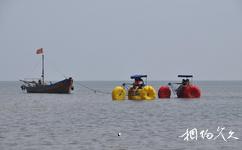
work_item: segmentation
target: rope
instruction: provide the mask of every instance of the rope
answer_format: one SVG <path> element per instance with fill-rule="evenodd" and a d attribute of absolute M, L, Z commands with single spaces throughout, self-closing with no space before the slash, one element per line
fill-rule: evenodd
<path fill-rule="evenodd" d="M 31 69 L 29 69 L 30 67 L 27 68 L 33 73 L 35 73 L 37 69 L 38 67 L 39 69 L 40 63 L 39 62 L 35 62 L 32 69 L 32 66 Z M 28 74 L 25 75 L 28 76 L 30 74 L 26 75 Z M 39 78 L 38 77 L 38 79 L 39 79 Z"/>
<path fill-rule="evenodd" d="M 67 78 L 66 74 L 65 74 L 61 71 L 59 67 L 57 67 L 56 63 L 52 61 L 51 62 L 53 63 L 50 63 L 51 68 L 50 66 L 51 70 L 52 69 L 57 73 L 58 73 L 65 78 Z"/>
<path fill-rule="evenodd" d="M 82 87 L 83 87 L 95 93 L 95 94 L 99 93 L 109 95 L 112 93 L 108 92 L 107 92 L 95 89 L 89 87 L 85 85 L 78 82 L 75 82 Z"/>

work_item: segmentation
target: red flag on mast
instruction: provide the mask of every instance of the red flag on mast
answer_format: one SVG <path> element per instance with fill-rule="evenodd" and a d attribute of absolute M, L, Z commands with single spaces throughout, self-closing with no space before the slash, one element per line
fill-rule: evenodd
<path fill-rule="evenodd" d="M 40 48 L 36 50 L 36 54 L 43 54 L 43 48 Z"/>

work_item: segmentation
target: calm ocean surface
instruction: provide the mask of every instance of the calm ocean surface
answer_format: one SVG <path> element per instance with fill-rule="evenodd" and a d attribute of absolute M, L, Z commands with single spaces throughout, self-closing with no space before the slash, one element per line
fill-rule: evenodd
<path fill-rule="evenodd" d="M 173 98 L 164 100 L 146 101 L 141 102 L 126 100 L 122 102 L 113 102 L 110 95 L 102 94 L 96 94 L 80 86 L 79 83 L 95 89 L 110 92 L 116 86 L 124 82 L 80 82 L 74 84 L 75 88 L 74 92 L 68 95 L 60 94 L 27 94 L 21 91 L 20 86 L 21 82 L 0 82 L 0 150 L 64 150 L 68 149 L 89 150 L 164 150 L 168 149 L 177 150 L 189 149 L 194 150 L 202 150 L 206 149 L 213 150 L 242 150 L 242 81 L 226 81 L 222 82 L 195 82 L 201 87 L 202 93 L 202 98 L 195 100 L 184 100 Z M 198 130 L 198 139 L 186 141 L 180 136 L 184 134 L 188 128 L 190 130 L 194 128 Z M 219 134 L 218 127 L 225 127 L 221 135 L 214 139 L 202 139 L 200 135 L 200 131 L 208 129 L 208 132 L 213 133 L 215 138 Z M 150 82 L 156 89 L 166 82 Z M 240 139 L 232 138 L 228 139 L 230 131 L 234 132 L 233 136 Z M 228 140 L 224 141 L 223 136 Z M 121 132 L 121 136 L 117 135 Z"/>

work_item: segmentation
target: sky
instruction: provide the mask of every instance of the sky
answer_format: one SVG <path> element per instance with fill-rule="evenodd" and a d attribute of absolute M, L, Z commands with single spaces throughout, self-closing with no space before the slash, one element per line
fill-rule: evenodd
<path fill-rule="evenodd" d="M 194 80 L 242 80 L 242 2 L 239 0 L 1 0 L 0 3 L 0 80 L 5 81 L 15 81 L 25 78 L 33 78 L 40 77 L 41 71 L 41 55 L 35 54 L 37 48 L 43 48 L 45 56 L 45 76 L 47 80 L 60 80 L 70 76 L 77 80 L 129 80 L 130 75 L 137 74 L 147 74 L 150 80 L 176 80 L 178 74 L 194 74 Z"/>

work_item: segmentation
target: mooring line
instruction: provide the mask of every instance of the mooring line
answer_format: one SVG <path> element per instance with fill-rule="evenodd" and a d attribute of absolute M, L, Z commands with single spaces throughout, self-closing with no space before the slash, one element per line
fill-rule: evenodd
<path fill-rule="evenodd" d="M 96 94 L 98 93 L 110 95 L 112 94 L 109 92 L 99 90 L 91 88 L 85 85 L 78 82 L 75 82 L 82 87 L 83 87 L 95 93 Z"/>

